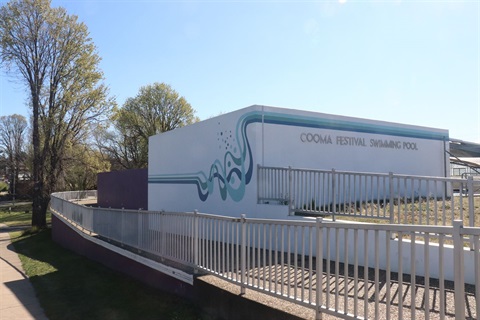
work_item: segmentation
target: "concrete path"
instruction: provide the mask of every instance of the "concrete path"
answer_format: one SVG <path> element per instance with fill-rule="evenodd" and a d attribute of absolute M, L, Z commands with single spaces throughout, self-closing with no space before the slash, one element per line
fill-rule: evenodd
<path fill-rule="evenodd" d="M 8 228 L 6 225 L 0 224 L 0 320 L 23 320 L 31 319 L 48 320 L 38 301 L 32 285 L 24 272 L 19 257 L 15 252 L 11 243 L 9 233 L 12 229 Z"/>

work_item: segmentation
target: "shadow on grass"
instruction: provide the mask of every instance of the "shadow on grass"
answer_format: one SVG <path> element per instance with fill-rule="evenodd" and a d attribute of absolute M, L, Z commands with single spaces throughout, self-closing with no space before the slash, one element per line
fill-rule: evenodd
<path fill-rule="evenodd" d="M 42 306 L 49 320 L 64 319 L 201 319 L 200 312 L 189 302 L 179 297 L 149 287 L 122 274 L 118 273 L 63 248 L 51 240 L 51 229 L 46 229 L 36 233 L 13 239 L 15 249 L 20 255 L 25 271 L 29 277 L 36 291 Z"/>

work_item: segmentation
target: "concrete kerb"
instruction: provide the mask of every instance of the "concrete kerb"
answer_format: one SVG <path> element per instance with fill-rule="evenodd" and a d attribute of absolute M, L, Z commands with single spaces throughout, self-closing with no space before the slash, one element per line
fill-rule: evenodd
<path fill-rule="evenodd" d="M 18 255 L 14 250 L 9 233 L 21 229 L 18 227 L 9 227 L 0 223 L 0 319 L 4 320 L 25 319 L 48 320 L 38 300 L 34 290 L 29 280 L 24 271 Z"/>

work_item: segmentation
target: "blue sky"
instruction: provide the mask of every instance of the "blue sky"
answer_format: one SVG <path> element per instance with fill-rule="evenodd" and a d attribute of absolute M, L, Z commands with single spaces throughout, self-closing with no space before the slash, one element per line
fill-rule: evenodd
<path fill-rule="evenodd" d="M 52 6 L 63 6 L 87 25 L 102 61 L 100 65 L 111 93 L 121 106 L 128 97 L 134 97 L 141 86 L 157 82 L 168 83 L 188 100 L 201 120 L 255 104 L 260 104 L 446 129 L 450 130 L 450 137 L 480 143 L 480 3 L 476 1 L 207 1 L 53 1 Z M 4 73 L 0 73 L 0 116 L 17 113 L 29 115 L 23 86 Z"/>

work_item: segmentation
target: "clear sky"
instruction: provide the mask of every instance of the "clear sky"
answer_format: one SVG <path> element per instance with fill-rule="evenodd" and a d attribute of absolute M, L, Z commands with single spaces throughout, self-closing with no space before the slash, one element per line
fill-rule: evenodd
<path fill-rule="evenodd" d="M 259 104 L 448 129 L 452 138 L 480 143 L 480 1 L 292 1 L 159 1 L 70 1 L 54 0 L 51 5 L 64 7 L 87 25 L 102 61 L 100 65 L 111 93 L 122 106 L 127 97 L 134 97 L 141 86 L 159 82 L 168 83 L 188 100 L 201 120 L 255 104 Z M 29 116 L 29 111 L 23 86 L 4 73 L 0 73 L 0 116 L 18 113 Z"/>

